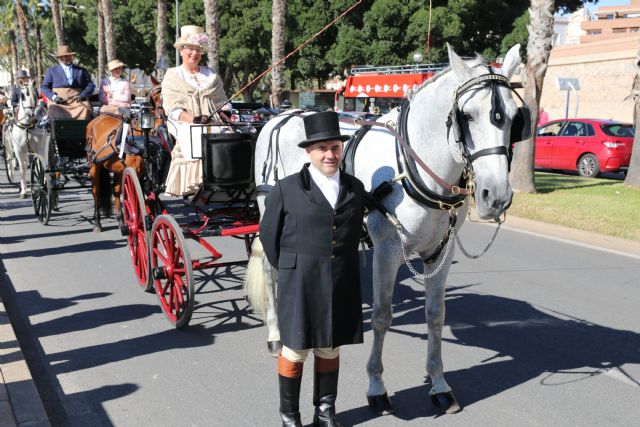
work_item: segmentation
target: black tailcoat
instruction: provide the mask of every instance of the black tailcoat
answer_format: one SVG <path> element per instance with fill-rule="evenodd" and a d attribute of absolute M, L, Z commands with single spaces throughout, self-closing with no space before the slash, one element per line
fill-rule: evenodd
<path fill-rule="evenodd" d="M 260 239 L 269 262 L 278 268 L 277 311 L 282 344 L 292 349 L 333 348 L 343 345 L 362 343 L 362 312 L 360 290 L 358 247 L 364 210 L 364 185 L 356 178 L 341 172 L 340 179 L 340 193 L 334 210 L 311 178 L 307 163 L 299 173 L 287 177 L 276 184 L 265 200 L 266 207 L 260 226 Z"/>

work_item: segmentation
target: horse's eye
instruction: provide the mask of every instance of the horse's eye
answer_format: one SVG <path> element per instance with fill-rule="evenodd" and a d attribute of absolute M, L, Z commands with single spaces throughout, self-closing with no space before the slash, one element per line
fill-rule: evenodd
<path fill-rule="evenodd" d="M 466 121 L 473 121 L 473 119 L 471 115 L 467 113 L 464 113 L 463 116 Z"/>

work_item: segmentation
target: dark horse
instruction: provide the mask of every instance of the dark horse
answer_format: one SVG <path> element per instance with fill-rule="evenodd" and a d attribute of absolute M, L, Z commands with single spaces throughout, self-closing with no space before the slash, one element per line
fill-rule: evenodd
<path fill-rule="evenodd" d="M 102 228 L 100 220 L 101 213 L 107 217 L 111 216 L 114 205 L 119 225 L 123 226 L 120 198 L 123 172 L 127 166 L 133 168 L 140 177 L 143 170 L 144 160 L 142 155 L 127 154 L 120 158 L 117 146 L 119 131 L 124 121 L 122 116 L 107 113 L 99 115 L 89 123 L 86 130 L 87 154 L 90 165 L 89 173 L 92 181 L 92 192 L 94 200 L 94 232 L 101 232 Z M 164 122 L 164 113 L 161 103 L 161 84 L 151 76 L 153 86 L 149 96 L 149 101 L 154 109 L 156 119 L 155 124 L 156 128 Z M 137 127 L 136 119 L 131 120 L 131 128 L 134 136 L 142 136 L 142 130 Z M 109 172 L 114 172 L 113 188 L 110 184 Z M 112 196 L 114 201 L 112 205 Z"/>

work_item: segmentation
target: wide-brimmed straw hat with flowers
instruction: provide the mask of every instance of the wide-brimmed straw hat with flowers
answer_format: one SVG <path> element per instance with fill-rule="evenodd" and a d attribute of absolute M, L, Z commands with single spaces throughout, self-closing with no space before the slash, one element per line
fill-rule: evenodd
<path fill-rule="evenodd" d="M 209 38 L 202 27 L 194 25 L 187 25 L 181 27 L 181 36 L 177 39 L 173 47 L 180 48 L 187 45 L 193 46 L 197 46 L 204 50 L 208 47 L 209 43 Z"/>
<path fill-rule="evenodd" d="M 57 53 L 57 55 L 55 56 L 59 57 L 71 55 L 75 55 L 75 52 L 71 51 L 70 47 L 67 45 L 60 45 L 62 46 L 58 46 Z"/>
<path fill-rule="evenodd" d="M 117 59 L 111 60 L 113 61 L 108 62 L 107 67 L 109 71 L 111 71 L 117 68 L 124 68 L 125 66 L 126 65 L 119 60 Z"/>

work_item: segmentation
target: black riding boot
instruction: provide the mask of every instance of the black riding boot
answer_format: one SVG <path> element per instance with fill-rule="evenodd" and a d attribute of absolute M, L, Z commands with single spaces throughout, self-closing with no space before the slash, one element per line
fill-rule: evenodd
<path fill-rule="evenodd" d="M 335 403 L 337 395 L 339 368 L 339 358 L 333 359 L 323 359 L 315 356 L 314 392 L 313 401 L 315 408 L 314 420 L 313 421 L 314 426 L 325 427 L 343 427 L 340 423 L 336 421 L 335 416 L 336 416 Z"/>
<path fill-rule="evenodd" d="M 279 382 L 280 402 L 280 414 L 283 427 L 302 427 L 299 409 L 299 401 L 302 373 L 302 363 L 298 363 L 292 362 L 284 358 L 280 355 L 278 361 Z"/>

